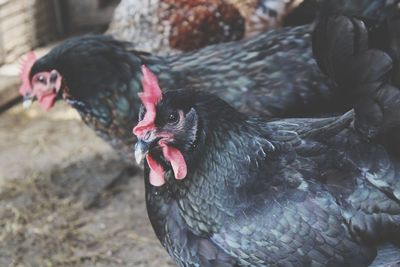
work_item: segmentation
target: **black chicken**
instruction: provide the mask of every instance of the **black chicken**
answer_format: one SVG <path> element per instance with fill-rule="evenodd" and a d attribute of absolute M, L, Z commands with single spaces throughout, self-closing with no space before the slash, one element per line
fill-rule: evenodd
<path fill-rule="evenodd" d="M 357 109 L 338 117 L 314 119 L 290 119 L 267 122 L 244 115 L 219 98 L 205 92 L 172 91 L 162 94 L 153 75 L 144 67 L 144 92 L 140 95 L 143 105 L 140 114 L 140 122 L 133 130 L 137 136 L 136 155 L 138 160 L 146 157 L 145 174 L 147 210 L 155 232 L 163 245 L 180 266 L 367 266 L 371 264 L 400 264 L 400 216 L 400 160 L 389 153 L 381 143 L 364 135 L 364 115 L 369 113 L 368 109 Z M 393 113 L 394 102 L 400 108 L 399 87 L 393 87 L 391 56 L 384 52 L 368 48 L 368 35 L 363 22 L 345 17 L 336 17 L 320 23 L 315 33 L 315 48 L 320 65 L 340 84 L 345 74 L 359 99 L 375 99 L 392 105 L 383 107 L 380 131 L 388 130 L 387 119 L 399 123 L 400 113 Z M 380 257 L 382 251 L 389 253 Z"/>
<path fill-rule="evenodd" d="M 106 36 L 90 36 L 74 38 L 63 43 L 35 62 L 33 58 L 25 65 L 21 93 L 27 97 L 36 97 L 41 105 L 47 110 L 53 106 L 57 98 L 63 98 L 79 111 L 84 121 L 131 162 L 133 158 L 132 147 L 136 139 L 131 134 L 132 122 L 137 119 L 137 108 L 140 104 L 137 94 L 141 89 L 141 78 L 140 65 L 145 64 L 156 74 L 163 89 L 181 89 L 188 88 L 206 91 L 217 95 L 244 113 L 265 117 L 297 117 L 346 110 L 349 105 L 344 97 L 339 101 L 334 101 L 336 88 L 319 70 L 312 57 L 310 35 L 312 26 L 304 26 L 296 28 L 286 28 L 265 33 L 247 41 L 230 43 L 211 46 L 195 52 L 167 57 L 157 57 L 129 49 L 130 43 L 123 43 Z M 362 4 L 360 14 L 367 15 L 373 10 L 384 8 L 374 3 L 379 2 L 382 6 L 385 1 L 370 0 L 372 5 L 368 9 Z"/>

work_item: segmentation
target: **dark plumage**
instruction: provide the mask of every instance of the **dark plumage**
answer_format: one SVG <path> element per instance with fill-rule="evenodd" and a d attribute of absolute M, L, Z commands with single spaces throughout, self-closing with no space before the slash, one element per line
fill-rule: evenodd
<path fill-rule="evenodd" d="M 196 52 L 163 58 L 129 50 L 129 44 L 120 42 L 106 36 L 87 36 L 70 39 L 36 62 L 30 73 L 31 78 L 36 74 L 56 69 L 62 76 L 64 89 L 58 93 L 79 111 L 84 121 L 94 129 L 105 139 L 110 142 L 125 156 L 132 160 L 131 148 L 135 140 L 131 133 L 131 127 L 136 120 L 139 103 L 137 93 L 141 91 L 141 77 L 140 66 L 145 63 L 157 76 L 163 89 L 196 89 L 215 93 L 243 112 L 268 117 L 305 115 L 328 110 L 333 88 L 312 59 L 310 45 L 310 25 L 301 28 L 285 29 L 266 33 L 248 41 L 211 46 Z"/>
<path fill-rule="evenodd" d="M 323 72 L 335 80 L 343 95 L 354 103 L 355 114 L 357 118 L 355 128 L 367 138 L 379 140 L 386 143 L 388 147 L 399 153 L 400 143 L 398 137 L 400 133 L 398 127 L 400 123 L 399 109 L 400 93 L 399 69 L 400 47 L 400 16 L 398 12 L 392 12 L 379 26 L 370 30 L 370 35 L 374 35 L 374 38 L 369 38 L 366 29 L 361 26 L 362 22 L 353 19 L 340 23 L 340 17 L 335 20 L 323 20 L 315 30 L 313 51 Z M 333 51 L 333 46 L 344 47 L 330 57 L 326 57 L 326 51 Z M 338 25 L 334 31 L 326 32 L 325 28 L 333 27 L 329 23 Z M 348 31 L 352 24 L 358 25 L 353 32 Z M 370 66 L 364 72 L 357 72 L 356 70 L 365 68 L 365 66 Z M 368 41 L 370 46 L 376 49 L 368 49 Z"/>
<path fill-rule="evenodd" d="M 353 16 L 361 18 L 365 21 L 367 21 L 372 25 L 378 25 L 386 19 L 387 15 L 390 10 L 395 10 L 400 1 L 396 0 L 321 0 L 305 0 L 300 3 L 300 5 L 285 17 L 283 23 L 286 26 L 304 25 L 305 24 L 312 23 L 317 17 L 325 17 L 333 15 L 342 15 Z"/>
<path fill-rule="evenodd" d="M 138 136 L 137 157 L 146 152 L 145 176 L 147 209 L 154 230 L 163 245 L 180 266 L 367 266 L 372 263 L 393 264 L 400 263 L 400 251 L 398 247 L 400 238 L 400 160 L 389 153 L 378 140 L 368 139 L 358 125 L 364 122 L 361 118 L 369 110 L 357 109 L 338 117 L 314 119 L 287 119 L 268 122 L 243 115 L 218 97 L 204 92 L 191 92 L 187 90 L 166 92 L 161 99 L 150 98 L 155 87 L 145 88 L 143 101 L 148 111 L 154 106 L 156 113 L 153 118 L 142 109 L 140 122 L 134 131 Z M 368 38 L 364 24 L 357 20 L 344 17 L 336 17 L 320 23 L 314 37 L 319 62 L 328 72 L 336 82 L 341 83 L 341 71 L 346 69 L 352 91 L 359 94 L 360 99 L 371 96 L 391 83 L 392 60 L 387 53 L 368 48 Z M 183 178 L 176 176 L 177 164 L 185 165 L 188 174 Z M 163 186 L 155 186 L 152 177 L 161 169 Z M 343 41 L 334 38 L 325 40 L 324 36 L 340 36 Z M 392 113 L 384 113 L 381 121 L 386 122 L 386 115 L 392 117 Z M 394 94 L 398 107 L 400 104 L 400 96 Z M 354 57 L 353 51 L 364 51 Z M 377 254 L 393 256 L 380 258 Z M 369 79 L 358 79 L 368 75 Z M 183 154 L 184 162 L 178 158 Z M 392 243 L 389 248 L 384 243 Z M 366 61 L 371 64 L 358 64 Z M 323 46 L 321 40 L 327 41 Z"/>

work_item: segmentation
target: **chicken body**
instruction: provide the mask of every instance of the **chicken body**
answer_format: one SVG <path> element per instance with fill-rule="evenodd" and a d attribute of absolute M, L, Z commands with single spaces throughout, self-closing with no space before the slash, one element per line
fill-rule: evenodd
<path fill-rule="evenodd" d="M 353 113 L 349 113 L 341 117 L 325 119 L 296 119 L 264 123 L 248 120 L 232 122 L 232 117 L 218 118 L 215 124 L 209 126 L 203 143 L 199 142 L 196 161 L 188 161 L 189 175 L 182 181 L 176 181 L 172 172 L 166 172 L 167 183 L 162 187 L 151 186 L 146 175 L 146 197 L 148 213 L 155 232 L 163 245 L 180 266 L 268 266 L 276 264 L 280 266 L 367 266 L 375 259 L 381 241 L 396 242 L 400 239 L 400 207 L 398 198 L 387 197 L 399 191 L 399 161 L 388 155 L 383 147 L 364 142 L 352 127 Z"/>
<path fill-rule="evenodd" d="M 169 91 L 152 104 L 142 98 L 147 111 L 154 105 L 155 114 L 151 117 L 142 109 L 139 124 L 133 130 L 139 139 L 136 148 L 138 157 L 146 152 L 145 176 L 147 209 L 154 230 L 163 245 L 180 266 L 368 266 L 375 260 L 391 266 L 400 263 L 400 158 L 389 151 L 385 144 L 365 130 L 369 128 L 374 131 L 378 120 L 378 132 L 393 129 L 400 125 L 400 114 L 393 111 L 400 108 L 400 90 L 393 76 L 399 58 L 369 47 L 367 30 L 361 21 L 344 17 L 335 17 L 321 22 L 317 27 L 314 38 L 319 64 L 340 84 L 344 74 L 350 90 L 359 97 L 354 110 L 338 117 L 313 119 L 287 119 L 267 122 L 244 115 L 217 97 L 203 92 Z M 359 103 L 370 99 L 381 104 L 382 116 L 375 120 L 370 120 L 371 111 L 377 110 L 373 105 L 368 108 Z M 393 257 L 382 258 L 378 256 L 389 242 Z M 152 89 L 145 86 L 144 94 L 152 94 Z"/>

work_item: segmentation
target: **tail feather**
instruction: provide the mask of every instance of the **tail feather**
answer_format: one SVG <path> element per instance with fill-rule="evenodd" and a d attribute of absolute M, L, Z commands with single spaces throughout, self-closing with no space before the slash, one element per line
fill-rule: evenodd
<path fill-rule="evenodd" d="M 361 18 L 368 23 L 368 27 L 375 27 L 385 20 L 393 8 L 400 3 L 400 0 L 303 0 L 300 5 L 285 17 L 284 22 L 284 26 L 295 26 L 312 23 L 316 18 L 317 20 L 334 15 L 342 15 Z"/>
<path fill-rule="evenodd" d="M 400 0 L 313 0 L 315 1 L 319 1 L 320 5 L 318 18 L 325 18 L 334 15 L 342 15 L 350 17 L 362 18 L 368 24 L 372 27 L 383 22 L 392 11 L 400 2 Z"/>
<path fill-rule="evenodd" d="M 368 33 L 362 22 L 354 19 L 349 19 L 345 17 L 340 16 L 336 17 L 332 17 L 320 21 L 314 31 L 313 36 L 313 45 L 312 47 L 314 55 L 321 70 L 337 83 L 339 86 L 347 83 L 350 81 L 347 69 L 343 67 L 346 66 L 349 59 L 365 52 L 368 48 Z"/>
<path fill-rule="evenodd" d="M 388 20 L 387 31 L 389 39 L 389 47 L 387 50 L 391 57 L 395 59 L 394 64 L 394 83 L 398 86 L 400 86 L 400 10 L 400 3 L 397 7 L 397 10 L 393 10 L 393 15 Z"/>
<path fill-rule="evenodd" d="M 375 138 L 384 134 L 400 125 L 400 89 L 396 81 L 396 73 L 399 60 L 398 54 L 400 43 L 396 43 L 399 36 L 400 28 L 394 28 L 393 32 L 389 32 L 389 27 L 385 28 L 390 37 L 387 43 L 380 45 L 385 51 L 372 48 L 368 39 L 368 32 L 364 23 L 359 20 L 342 16 L 338 16 L 321 20 L 314 31 L 313 42 L 313 48 L 316 59 L 322 71 L 335 81 L 343 91 L 343 96 L 350 99 L 356 112 L 355 128 L 367 138 Z M 388 19 L 385 25 L 397 25 L 397 20 L 392 22 Z"/>

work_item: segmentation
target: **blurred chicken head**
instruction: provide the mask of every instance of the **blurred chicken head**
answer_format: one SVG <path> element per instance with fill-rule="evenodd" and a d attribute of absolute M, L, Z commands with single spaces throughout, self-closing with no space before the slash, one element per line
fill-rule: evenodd
<path fill-rule="evenodd" d="M 20 73 L 20 77 L 22 81 L 22 85 L 20 86 L 19 93 L 23 96 L 24 100 L 23 104 L 25 108 L 29 107 L 33 100 L 37 99 L 40 105 L 47 111 L 54 106 L 55 102 L 60 91 L 62 82 L 62 78 L 60 74 L 57 70 L 41 71 L 36 73 L 32 72 L 32 68 L 36 61 L 36 57 L 34 53 L 30 52 L 25 58 L 22 62 L 21 67 Z"/>

